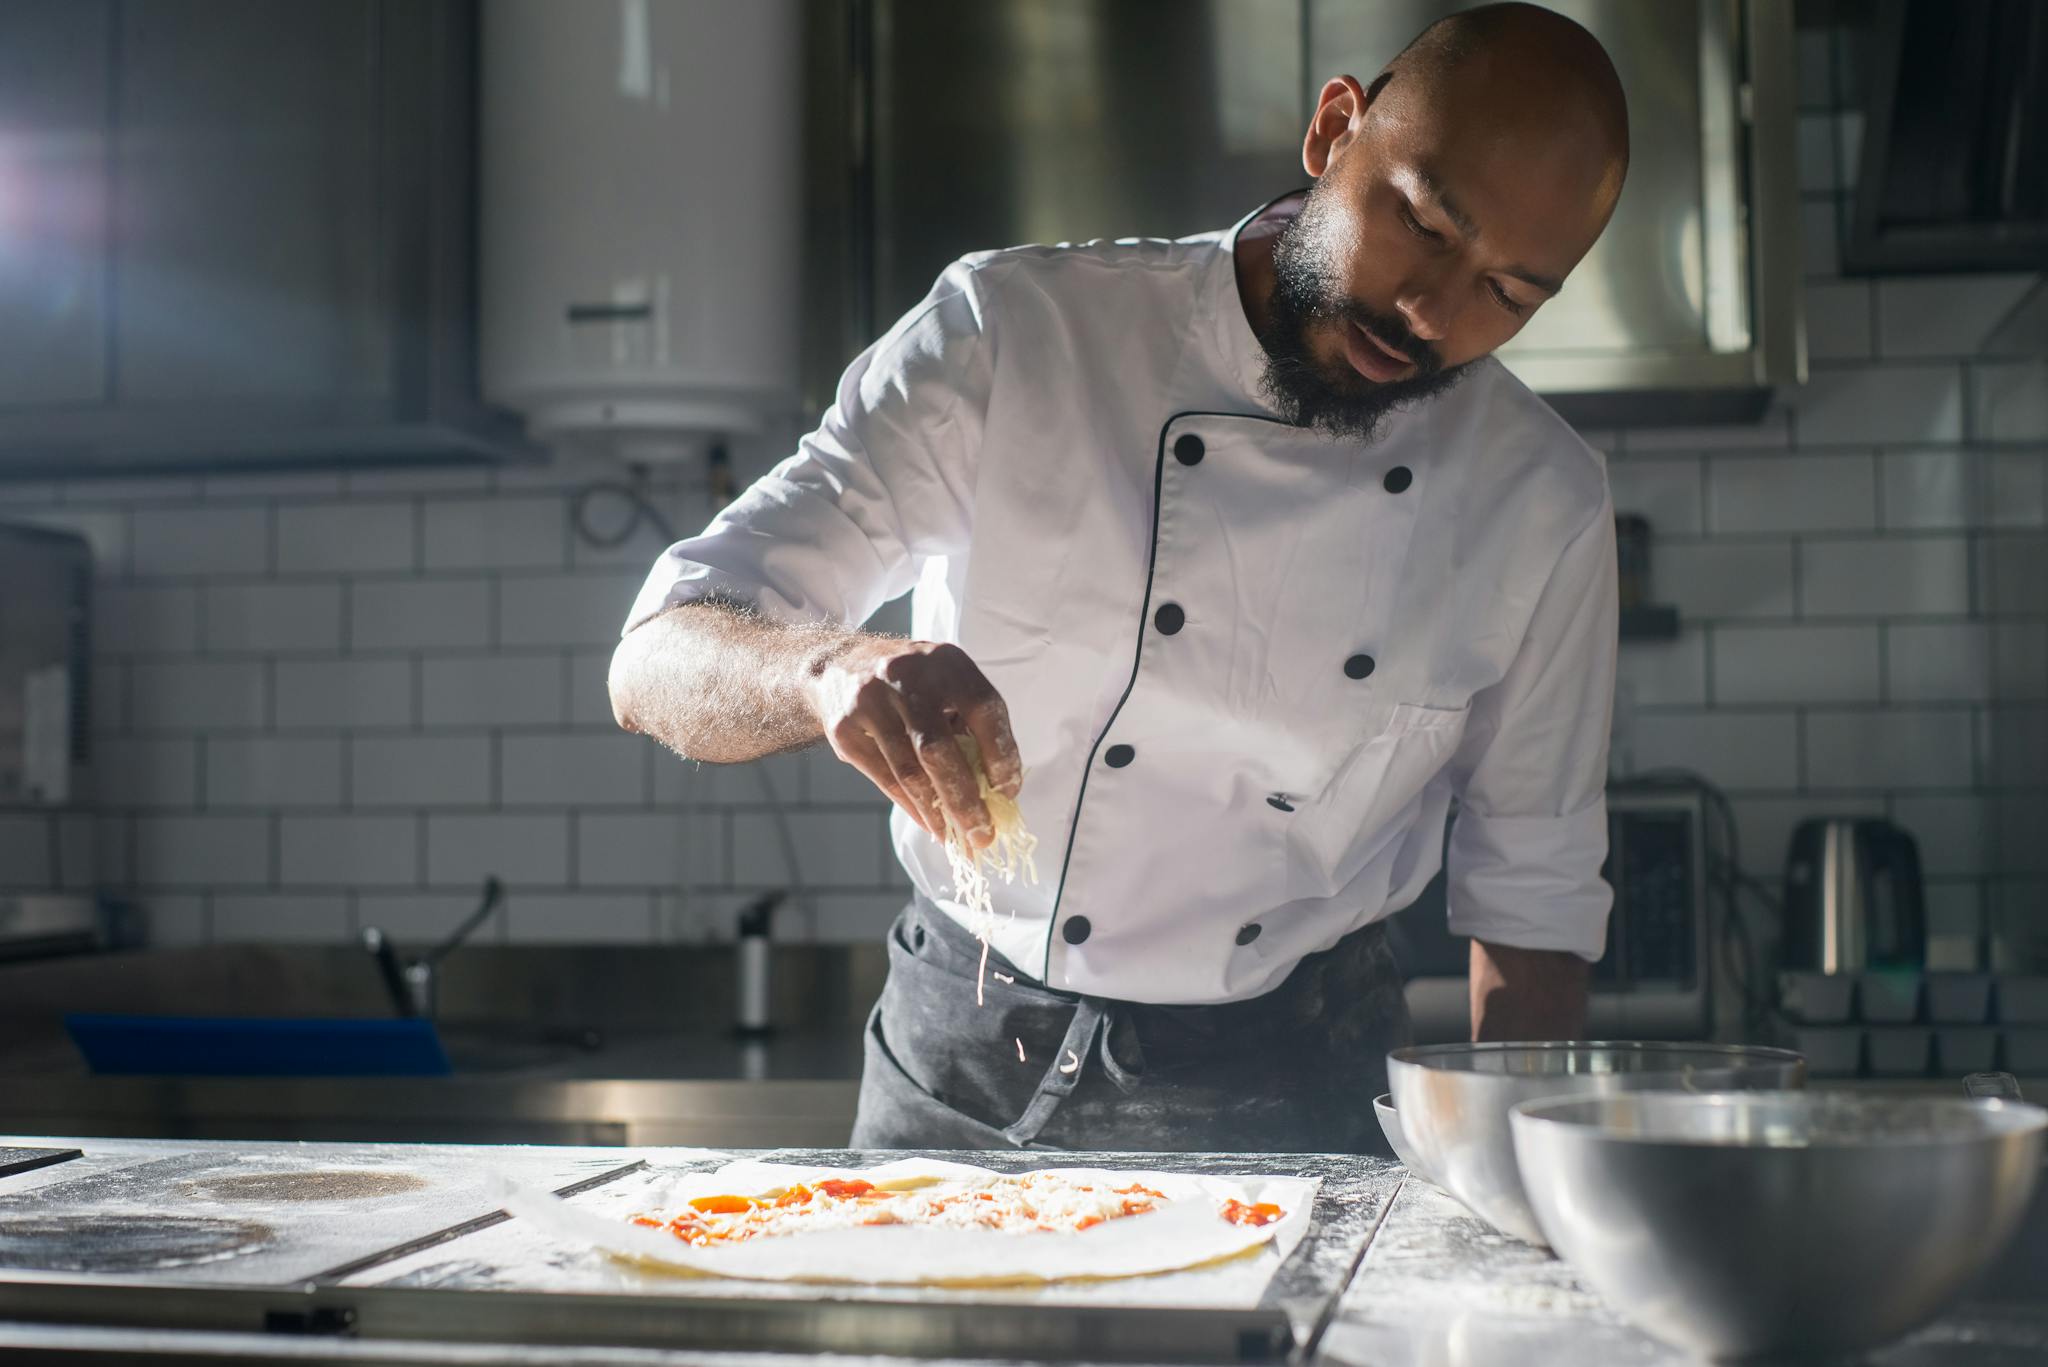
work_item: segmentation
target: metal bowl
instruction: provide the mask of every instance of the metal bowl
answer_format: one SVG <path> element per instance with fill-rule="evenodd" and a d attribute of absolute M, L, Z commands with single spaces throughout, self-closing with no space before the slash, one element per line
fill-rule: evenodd
<path fill-rule="evenodd" d="M 2048 1110 L 2016 1102 L 1777 1093 L 1706 1096 L 1644 1093 L 1530 1103 L 1516 1108 L 1511 1127 L 1529 1194 L 1553 1246 L 1613 1308 L 1659 1339 L 1707 1356 L 1849 1352 L 1880 1344 L 1933 1317 L 1968 1279 L 1997 1256 L 2019 1223 L 2041 1169 Z"/>
<path fill-rule="evenodd" d="M 1638 1090 L 1723 1091 L 1804 1086 L 1804 1062 L 1798 1054 L 1782 1049 L 1697 1043 L 1605 1042 L 1433 1044 L 1395 1050 L 1387 1056 L 1391 1093 L 1409 1148 L 1420 1161 L 1419 1170 L 1501 1231 L 1539 1245 L 1545 1240 L 1521 1186 L 1508 1113 L 1518 1103 L 1557 1096 L 1601 1095 Z"/>
<path fill-rule="evenodd" d="M 1375 1098 L 1373 1105 L 1380 1126 L 1398 1161 L 1414 1175 L 1428 1181 L 1432 1180 L 1407 1140 L 1390 1094 L 1382 1094 Z"/>

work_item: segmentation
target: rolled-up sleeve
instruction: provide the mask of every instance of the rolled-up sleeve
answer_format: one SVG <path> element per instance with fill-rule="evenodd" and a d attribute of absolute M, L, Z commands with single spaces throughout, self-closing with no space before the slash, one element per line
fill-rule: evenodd
<path fill-rule="evenodd" d="M 802 440 L 797 451 L 755 482 L 701 533 L 674 544 L 657 560 L 623 628 L 628 632 L 668 607 L 716 596 L 745 600 L 767 617 L 786 622 L 861 622 L 883 603 L 910 589 L 926 561 L 965 550 L 970 526 L 973 472 L 991 385 L 993 342 L 983 286 L 969 262 L 950 266 L 924 301 L 850 364 L 819 427 Z"/>
<path fill-rule="evenodd" d="M 1450 772 L 1460 804 L 1447 851 L 1449 921 L 1454 933 L 1509 947 L 1568 951 L 1592 962 L 1603 952 L 1612 892 L 1600 875 L 1608 844 L 1605 791 L 1616 660 L 1618 610 L 1612 501 L 1569 541 L 1540 594 L 1521 648 L 1502 681 L 1475 697 L 1466 733 Z"/>

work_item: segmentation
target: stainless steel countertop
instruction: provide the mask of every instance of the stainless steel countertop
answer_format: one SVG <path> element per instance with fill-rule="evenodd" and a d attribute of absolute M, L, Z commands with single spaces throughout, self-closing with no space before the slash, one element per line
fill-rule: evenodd
<path fill-rule="evenodd" d="M 501 1029 L 453 1027 L 443 1033 L 459 1071 L 447 1077 L 273 1078 L 94 1075 L 62 1037 L 7 1050 L 0 1062 L 0 1128 L 29 1132 L 78 1132 L 117 1136 L 458 1143 L 768 1146 L 842 1144 L 850 1132 L 858 1083 L 861 1041 L 858 1028 L 835 1026 L 747 1040 L 711 1031 L 613 1031 L 595 1051 L 546 1042 Z"/>
<path fill-rule="evenodd" d="M 1303 1263 L 1308 1272 L 1269 1294 L 1297 1326 L 1314 1322 L 1318 1285 L 1340 1286 L 1313 1362 L 1336 1367 L 1481 1367 L 1485 1364 L 1670 1367 L 1685 1360 L 1635 1332 L 1550 1255 L 1495 1234 L 1441 1192 L 1378 1160 L 1338 1156 L 1009 1154 L 973 1156 L 996 1167 L 1091 1162 L 1244 1171 L 1317 1171 L 1347 1194 L 1330 1218 L 1328 1240 Z M 0 1215 L 34 1209 L 35 1193 L 80 1192 L 80 1178 L 96 1175 L 145 1205 L 173 1188 L 217 1203 L 230 1176 L 257 1177 L 243 1212 L 277 1224 L 298 1206 L 263 1211 L 271 1177 L 314 1170 L 385 1171 L 414 1167 L 426 1185 L 414 1200 L 386 1191 L 329 1204 L 331 1212 L 364 1245 L 416 1238 L 423 1227 L 488 1209 L 471 1178 L 485 1165 L 529 1168 L 539 1181 L 569 1179 L 644 1159 L 664 1164 L 717 1164 L 735 1155 L 713 1150 L 459 1149 L 400 1146 L 199 1145 L 166 1141 L 46 1140 L 0 1137 L 0 1142 L 84 1146 L 86 1158 L 0 1180 Z M 134 1361 L 143 1352 L 176 1349 L 199 1358 L 347 1363 L 707 1363 L 783 1367 L 784 1355 L 463 1344 L 396 1344 L 384 1341 L 0 1323 L 0 1348 L 39 1348 L 88 1354 L 79 1361 Z M 2016 1245 L 1955 1312 L 1866 1361 L 1872 1367 L 1995 1367 L 2048 1359 L 2048 1190 L 2037 1198 Z M 379 1262 L 363 1273 L 330 1266 L 325 1274 L 334 1295 L 402 1288 L 492 1288 L 512 1294 L 534 1283 L 573 1292 L 604 1292 L 603 1272 L 520 1248 L 512 1227 L 493 1223 Z M 878 1157 L 830 1151 L 775 1156 L 800 1161 L 860 1163 Z M 322 1257 L 348 1252 L 349 1239 L 316 1241 Z M 393 1214 L 383 1224 L 363 1219 L 382 1201 Z M 286 1257 L 273 1270 L 286 1277 L 306 1270 Z M 795 1314 L 809 1302 L 785 1298 L 779 1303 Z"/>
<path fill-rule="evenodd" d="M 858 1079 L 861 1065 L 861 1029 L 843 1026 L 784 1031 L 757 1038 L 741 1038 L 729 1032 L 706 1030 L 616 1030 L 595 1032 L 595 1043 L 580 1045 L 570 1033 L 525 1030 L 508 1026 L 445 1024 L 438 1030 L 458 1079 L 507 1078 L 522 1080 L 802 1081 Z M 92 1077 L 96 1085 L 115 1079 L 92 1074 L 69 1038 L 47 1036 L 10 1046 L 0 1064 L 0 1075 L 10 1079 Z"/>

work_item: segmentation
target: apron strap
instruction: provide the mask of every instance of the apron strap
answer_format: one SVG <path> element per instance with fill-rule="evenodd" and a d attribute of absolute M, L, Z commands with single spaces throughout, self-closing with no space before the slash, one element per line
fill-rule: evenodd
<path fill-rule="evenodd" d="M 1020 1149 L 1034 1141 L 1059 1108 L 1062 1101 L 1075 1090 L 1092 1054 L 1099 1053 L 1105 1075 L 1127 1096 L 1137 1088 L 1144 1074 L 1142 1056 L 1129 1068 L 1115 1058 L 1110 1042 L 1116 1020 L 1115 1004 L 1102 998 L 1084 996 L 1079 999 L 1064 1038 L 1024 1113 L 1002 1132 L 1006 1140 Z"/>

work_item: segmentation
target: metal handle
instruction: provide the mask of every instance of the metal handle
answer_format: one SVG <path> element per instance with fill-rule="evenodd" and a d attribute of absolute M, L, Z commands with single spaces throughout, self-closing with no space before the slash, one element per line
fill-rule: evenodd
<path fill-rule="evenodd" d="M 363 928 L 360 939 L 363 946 L 375 959 L 387 992 L 399 1016 L 409 1018 L 419 1014 L 415 1007 L 413 994 L 408 985 L 403 967 L 389 938 L 379 927 L 372 926 Z"/>
<path fill-rule="evenodd" d="M 478 907 L 441 942 L 422 956 L 422 961 L 429 966 L 437 966 L 441 960 L 462 944 L 483 922 L 502 901 L 504 892 L 503 885 L 497 877 L 491 875 L 485 879 Z"/>
<path fill-rule="evenodd" d="M 1967 1094 L 1973 1099 L 1998 1099 L 2018 1102 L 2023 1098 L 2016 1078 L 2011 1073 L 2000 1071 L 1972 1073 L 1964 1077 L 1963 1085 Z"/>

